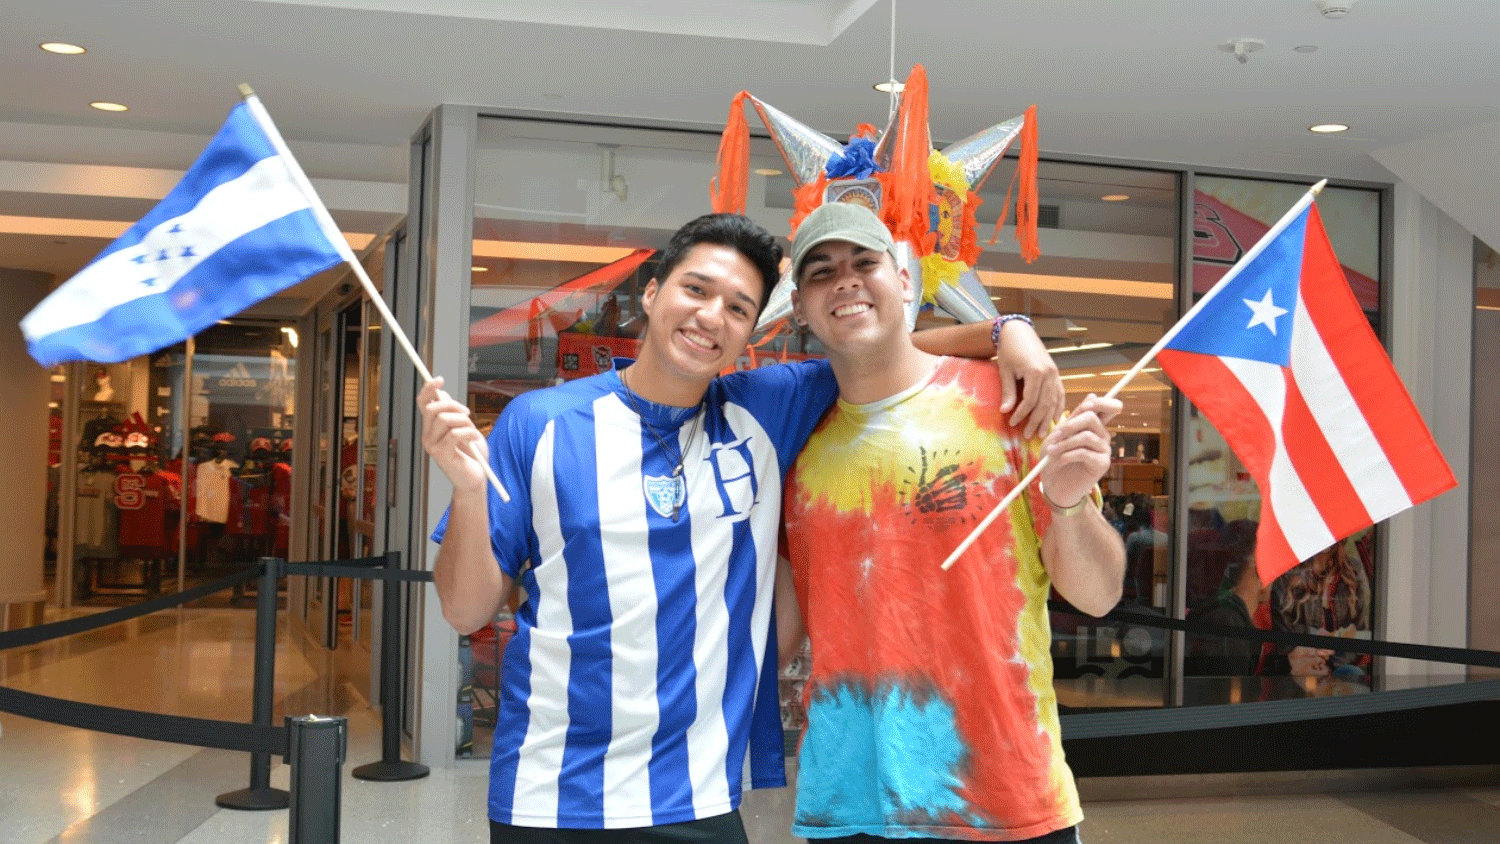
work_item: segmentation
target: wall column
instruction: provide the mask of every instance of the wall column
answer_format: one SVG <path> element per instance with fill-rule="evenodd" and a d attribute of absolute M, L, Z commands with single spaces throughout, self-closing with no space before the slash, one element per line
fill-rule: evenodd
<path fill-rule="evenodd" d="M 10 458 L 0 461 L 0 536 L 6 537 L 4 553 L 0 555 L 0 631 L 38 624 L 47 598 L 43 576 L 47 482 L 49 373 L 29 356 L 17 323 L 52 290 L 52 276 L 46 273 L 0 268 L 0 371 L 5 373 L 5 389 L 0 390 L 0 419 L 4 419 Z"/>
<path fill-rule="evenodd" d="M 1467 647 L 1469 594 L 1470 420 L 1474 284 L 1473 235 L 1410 188 L 1398 182 L 1394 191 L 1394 269 L 1389 301 L 1391 357 L 1416 406 L 1421 413 L 1459 483 L 1458 488 L 1392 517 L 1385 524 L 1385 590 L 1376 635 L 1394 641 L 1454 647 Z M 1432 685 L 1463 679 L 1463 666 L 1391 658 L 1385 661 L 1386 689 Z"/>

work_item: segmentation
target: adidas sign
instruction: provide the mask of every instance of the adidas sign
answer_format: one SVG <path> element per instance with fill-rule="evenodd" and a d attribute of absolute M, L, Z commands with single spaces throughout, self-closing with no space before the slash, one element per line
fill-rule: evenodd
<path fill-rule="evenodd" d="M 218 379 L 217 385 L 221 387 L 248 388 L 255 388 L 258 384 L 257 380 L 251 377 L 243 362 L 235 364 L 223 377 Z"/>

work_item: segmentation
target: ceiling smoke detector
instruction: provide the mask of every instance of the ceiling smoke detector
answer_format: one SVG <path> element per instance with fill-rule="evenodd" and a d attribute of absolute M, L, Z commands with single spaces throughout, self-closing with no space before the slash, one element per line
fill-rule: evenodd
<path fill-rule="evenodd" d="M 1353 6 L 1359 0 L 1315 0 L 1320 13 L 1324 18 L 1333 19 L 1343 18 L 1349 14 Z"/>
<path fill-rule="evenodd" d="M 1265 48 L 1266 42 L 1262 40 L 1255 38 L 1238 38 L 1217 44 L 1219 50 L 1233 54 L 1238 63 L 1244 64 L 1248 62 L 1250 54 Z"/>

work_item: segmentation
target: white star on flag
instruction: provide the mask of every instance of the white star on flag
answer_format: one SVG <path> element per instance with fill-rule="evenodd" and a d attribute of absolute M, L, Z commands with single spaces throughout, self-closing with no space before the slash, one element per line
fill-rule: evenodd
<path fill-rule="evenodd" d="M 1276 319 L 1289 311 L 1274 304 L 1271 290 L 1267 289 L 1263 299 L 1259 301 L 1248 299 L 1241 299 L 1252 311 L 1253 315 L 1246 327 L 1247 330 L 1258 325 L 1265 325 L 1273 335 L 1277 335 Z"/>

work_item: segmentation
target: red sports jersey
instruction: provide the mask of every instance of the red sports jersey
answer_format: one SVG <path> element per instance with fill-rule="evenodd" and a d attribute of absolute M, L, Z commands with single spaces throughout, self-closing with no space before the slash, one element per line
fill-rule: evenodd
<path fill-rule="evenodd" d="M 115 505 L 119 512 L 118 537 L 122 556 L 152 559 L 170 555 L 176 543 L 169 529 L 169 513 L 175 498 L 169 480 L 156 473 L 124 472 L 115 477 L 113 488 Z"/>
<path fill-rule="evenodd" d="M 273 554 L 284 559 L 287 555 L 289 544 L 291 481 L 292 474 L 290 465 L 280 462 L 272 464 L 272 481 L 270 503 L 272 517 L 276 520 L 275 533 L 273 544 Z"/>

